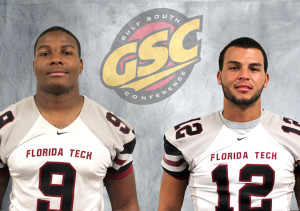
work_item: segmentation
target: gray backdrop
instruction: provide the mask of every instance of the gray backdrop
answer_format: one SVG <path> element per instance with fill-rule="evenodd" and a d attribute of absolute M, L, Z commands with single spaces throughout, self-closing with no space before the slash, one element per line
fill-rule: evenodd
<path fill-rule="evenodd" d="M 162 169 L 160 164 L 163 154 L 163 134 L 167 129 L 176 124 L 189 119 L 204 115 L 222 108 L 223 94 L 217 83 L 216 76 L 218 68 L 217 61 L 220 50 L 231 40 L 243 36 L 249 36 L 259 41 L 266 50 L 269 58 L 270 84 L 263 94 L 263 107 L 269 110 L 291 118 L 300 120 L 299 100 L 300 96 L 300 72 L 298 68 L 300 64 L 300 3 L 296 1 L 282 1 L 278 0 L 260 1 L 239 1 L 235 0 L 217 1 L 152 0 L 117 0 L 113 1 L 95 0 L 0 0 L 0 78 L 1 82 L 0 91 L 0 111 L 23 98 L 34 94 L 36 83 L 32 72 L 33 50 L 34 41 L 43 30 L 54 25 L 59 25 L 65 27 L 74 33 L 82 43 L 82 56 L 84 63 L 84 72 L 80 79 L 81 93 L 90 97 L 108 109 L 127 120 L 135 129 L 137 138 L 137 144 L 134 153 L 134 164 L 138 196 L 141 210 L 150 211 L 157 209 L 158 199 Z M 171 8 L 183 14 L 188 18 L 203 15 L 201 61 L 195 65 L 190 76 L 180 89 L 168 98 L 155 104 L 145 105 L 137 105 L 124 101 L 111 89 L 106 88 L 100 81 L 100 67 L 105 56 L 109 51 L 114 39 L 119 32 L 133 17 L 153 8 Z M 182 210 L 193 210 L 188 189 Z M 107 196 L 105 210 L 111 210 Z M 292 209 L 298 209 L 293 198 Z M 9 201 L 5 199 L 5 210 L 7 210 Z"/>

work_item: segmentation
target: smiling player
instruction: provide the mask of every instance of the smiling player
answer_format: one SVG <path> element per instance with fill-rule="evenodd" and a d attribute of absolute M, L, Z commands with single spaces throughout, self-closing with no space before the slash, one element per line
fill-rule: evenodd
<path fill-rule="evenodd" d="M 300 159 L 300 123 L 272 113 L 261 108 L 261 92 L 267 87 L 269 80 L 267 56 L 261 45 L 252 39 L 244 37 L 232 41 L 220 53 L 217 79 L 223 90 L 224 96 L 224 107 L 222 111 L 216 112 L 202 118 L 195 119 L 179 124 L 166 132 L 164 141 L 165 155 L 162 164 L 164 171 L 161 184 L 159 211 L 171 210 L 176 211 L 181 209 L 187 184 L 189 186 L 192 199 L 195 210 L 236 211 L 256 210 L 273 211 L 290 211 L 290 203 L 294 185 L 296 198 L 299 206 L 299 177 L 296 176 L 296 186 L 295 182 L 295 171 Z"/>

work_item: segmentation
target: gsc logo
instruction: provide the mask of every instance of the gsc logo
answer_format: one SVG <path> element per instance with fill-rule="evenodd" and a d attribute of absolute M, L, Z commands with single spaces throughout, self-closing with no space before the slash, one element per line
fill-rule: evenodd
<path fill-rule="evenodd" d="M 200 33 L 202 30 L 202 15 L 188 19 L 182 14 L 174 10 L 164 8 L 162 9 L 153 9 L 145 12 L 135 17 L 126 24 L 116 37 L 113 43 L 110 51 L 106 56 L 101 67 L 101 81 L 107 87 L 115 90 L 118 95 L 125 100 L 132 103 L 142 105 L 156 103 L 170 96 L 182 86 L 190 74 L 195 64 L 200 61 L 200 54 L 201 44 Z"/>

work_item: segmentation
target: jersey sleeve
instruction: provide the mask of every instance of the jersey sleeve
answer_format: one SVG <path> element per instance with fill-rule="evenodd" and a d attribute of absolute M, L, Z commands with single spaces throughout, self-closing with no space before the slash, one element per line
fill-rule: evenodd
<path fill-rule="evenodd" d="M 289 151 L 293 156 L 295 160 L 295 167 L 296 167 L 299 166 L 300 162 L 300 124 L 299 122 L 289 118 L 283 117 L 265 110 L 262 123 L 263 125 L 272 137 L 276 140 Z M 299 167 L 298 167 L 297 172 L 299 172 Z"/>
<path fill-rule="evenodd" d="M 17 103 L 10 106 L 4 110 L 0 112 L 0 155 L 1 159 L 0 168 L 5 165 L 10 154 L 26 135 L 38 117 L 39 113 L 36 108 L 34 104 L 34 99 L 32 96 L 22 100 Z"/>
<path fill-rule="evenodd" d="M 190 172 L 189 171 L 189 165 L 185 159 L 184 158 L 182 152 L 169 142 L 165 135 L 164 140 L 164 147 L 165 153 L 162 161 L 161 162 L 164 171 L 173 176 L 177 178 L 182 179 L 188 178 Z"/>
<path fill-rule="evenodd" d="M 295 176 L 300 177 L 300 166 L 298 165 L 297 165 L 294 170 L 294 172 Z"/>
<path fill-rule="evenodd" d="M 190 173 L 194 171 L 195 165 L 195 159 L 203 153 L 207 149 L 218 134 L 222 127 L 223 127 L 223 123 L 220 117 L 218 111 L 202 118 L 195 118 L 177 125 L 168 130 L 165 134 L 164 140 L 164 144 L 165 154 L 163 159 L 161 163 L 165 171 L 171 175 L 175 177 L 183 178 L 188 177 Z"/>
<path fill-rule="evenodd" d="M 123 119 L 115 115 L 97 103 L 93 101 L 85 96 L 86 105 L 81 113 L 81 118 L 87 126 L 109 151 L 111 158 L 111 163 L 107 169 L 106 177 L 113 179 L 120 179 L 124 178 L 130 174 L 133 169 L 132 164 L 132 154 L 136 143 L 135 134 L 133 128 Z"/>
<path fill-rule="evenodd" d="M 126 177 L 132 172 L 133 168 L 132 161 L 133 161 L 132 154 L 136 143 L 136 139 L 135 138 L 131 141 L 123 145 L 123 151 L 119 152 L 118 151 L 114 160 L 113 159 L 113 163 L 112 167 L 108 168 L 107 171 L 106 177 L 110 178 L 108 179 L 118 180 Z"/>
<path fill-rule="evenodd" d="M 3 151 L 3 149 L 10 133 L 11 133 L 12 127 L 11 128 L 12 123 L 14 120 L 15 119 L 13 114 L 11 110 L 7 109 L 5 110 L 0 112 L 0 149 L 0 159 L 1 157 L 0 163 L 0 167 L 1 169 L 5 167 L 5 162 L 6 160 Z"/>

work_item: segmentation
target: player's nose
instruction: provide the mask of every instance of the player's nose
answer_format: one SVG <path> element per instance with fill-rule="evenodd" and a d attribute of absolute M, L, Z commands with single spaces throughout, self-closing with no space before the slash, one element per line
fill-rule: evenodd
<path fill-rule="evenodd" d="M 55 51 L 52 55 L 50 64 L 52 65 L 63 64 L 62 59 L 60 53 L 56 52 Z"/>
<path fill-rule="evenodd" d="M 248 68 L 246 67 L 242 67 L 239 72 L 238 79 L 241 80 L 249 80 L 250 78 L 250 74 L 249 76 L 250 73 Z"/>

